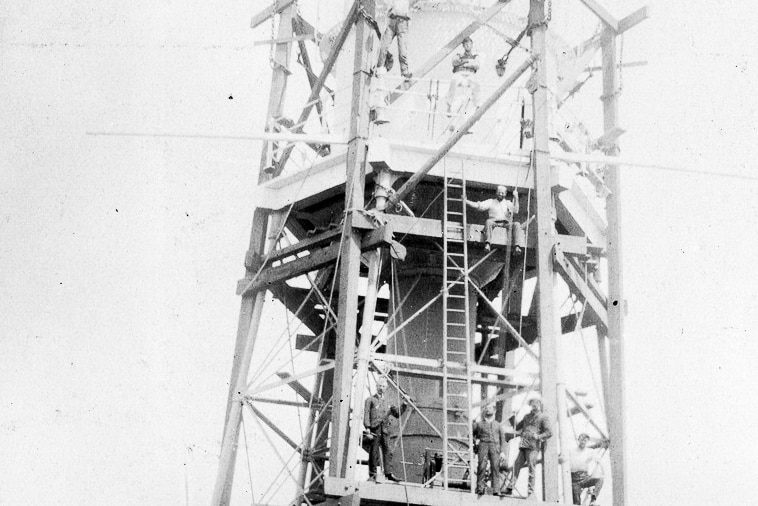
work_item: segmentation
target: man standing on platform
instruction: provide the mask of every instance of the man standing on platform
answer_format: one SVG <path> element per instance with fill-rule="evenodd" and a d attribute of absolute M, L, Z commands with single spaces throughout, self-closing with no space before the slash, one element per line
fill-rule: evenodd
<path fill-rule="evenodd" d="M 597 497 L 603 485 L 603 477 L 596 474 L 600 460 L 595 449 L 600 448 L 607 448 L 607 441 L 588 444 L 590 438 L 585 432 L 578 436 L 577 440 L 578 446 L 570 452 L 570 463 L 572 486 L 573 504 L 581 504 L 581 491 L 585 488 L 592 488 L 590 495 L 590 506 L 594 506 Z M 593 472 L 590 472 L 590 464 L 594 464 Z"/>
<path fill-rule="evenodd" d="M 495 227 L 505 227 L 508 231 L 508 241 L 515 245 L 514 251 L 517 255 L 521 254 L 522 249 L 525 245 L 525 238 L 520 224 L 513 222 L 514 215 L 519 212 L 519 201 L 517 189 L 514 186 L 513 196 L 513 200 L 506 200 L 507 190 L 505 186 L 497 186 L 496 199 L 489 199 L 479 202 L 465 200 L 466 205 L 476 210 L 488 212 L 488 217 L 485 223 L 484 236 L 485 246 L 485 250 L 490 251 L 492 236 Z"/>
<path fill-rule="evenodd" d="M 393 38 L 397 37 L 398 41 L 398 59 L 402 76 L 407 79 L 411 79 L 412 75 L 409 70 L 407 54 L 407 38 L 410 15 L 410 0 L 388 0 L 389 7 L 387 15 L 387 26 L 381 38 L 379 55 L 376 67 L 377 71 L 385 66 L 385 58 Z"/>
<path fill-rule="evenodd" d="M 532 409 L 515 426 L 516 431 L 520 431 L 521 440 L 519 453 L 514 464 L 511 479 L 505 490 L 505 495 L 510 495 L 517 482 L 522 467 L 527 466 L 529 471 L 528 490 L 528 497 L 534 497 L 535 475 L 535 468 L 546 440 L 552 436 L 549 419 L 543 412 L 542 402 L 540 396 L 534 396 L 527 402 Z M 515 414 L 510 420 L 515 422 Z"/>
<path fill-rule="evenodd" d="M 366 399 L 364 414 L 364 426 L 370 431 L 373 438 L 370 443 L 369 458 L 369 480 L 376 480 L 377 469 L 383 459 L 383 469 L 387 480 L 394 482 L 402 481 L 394 475 L 392 471 L 393 454 L 390 445 L 390 425 L 389 416 L 399 418 L 401 414 L 407 407 L 407 403 L 402 403 L 400 410 L 388 400 L 385 394 L 387 386 L 387 381 L 384 377 L 380 377 L 376 385 L 376 394 Z"/>
<path fill-rule="evenodd" d="M 467 105 L 464 101 L 469 100 L 474 109 L 479 108 L 479 85 L 473 79 L 474 74 L 478 71 L 480 65 L 477 53 L 473 53 L 473 40 L 469 37 L 465 37 L 462 42 L 463 52 L 456 55 L 452 62 L 453 70 L 453 78 L 451 81 L 447 96 L 448 112 L 457 113 L 464 113 Z M 470 89 L 470 94 L 466 89 Z"/>
<path fill-rule="evenodd" d="M 478 440 L 477 452 L 478 456 L 477 480 L 476 493 L 483 496 L 486 488 L 486 474 L 487 465 L 489 461 L 492 490 L 495 496 L 500 496 L 500 462 L 506 458 L 504 451 L 506 447 L 505 432 L 500 422 L 495 419 L 495 407 L 492 403 L 485 406 L 481 421 L 475 421 L 473 425 L 473 437 Z"/>

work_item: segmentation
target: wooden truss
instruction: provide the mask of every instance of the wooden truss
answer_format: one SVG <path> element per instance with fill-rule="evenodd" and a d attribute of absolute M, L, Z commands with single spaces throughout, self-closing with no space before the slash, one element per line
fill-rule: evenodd
<path fill-rule="evenodd" d="M 567 182 L 558 198 L 547 127 L 546 30 L 544 0 L 531 0 L 528 21 L 532 55 L 393 193 L 381 184 L 388 171 L 370 166 L 368 85 L 373 66 L 368 48 L 376 44 L 374 0 L 355 0 L 319 73 L 315 73 L 305 45 L 318 35 L 316 29 L 297 13 L 295 0 L 278 0 L 251 18 L 253 28 L 278 15 L 279 30 L 269 43 L 274 46 L 271 87 L 260 167 L 259 186 L 269 188 L 279 184 L 294 145 L 284 147 L 273 169 L 268 142 L 346 143 L 348 152 L 327 161 L 344 174 L 336 195 L 321 191 L 322 198 L 344 198 L 344 213 L 336 226 L 308 235 L 292 214 L 293 208 L 260 207 L 254 212 L 245 276 L 237 285 L 241 305 L 218 473 L 211 504 L 229 505 L 244 408 L 264 433 L 272 432 L 303 460 L 299 474 L 289 471 L 285 458 L 274 449 L 298 491 L 293 504 L 332 503 L 467 504 L 470 498 L 461 493 L 417 487 L 391 487 L 354 481 L 367 372 L 373 370 L 426 378 L 441 377 L 441 361 L 386 352 L 370 330 L 376 315 L 383 312 L 385 323 L 391 319 L 388 301 L 378 297 L 378 280 L 390 257 L 403 254 L 398 239 L 438 241 L 444 234 L 440 220 L 383 212 L 403 203 L 418 184 L 429 181 L 435 167 L 508 88 L 529 70 L 534 142 L 530 160 L 533 180 L 528 183 L 536 198 L 535 234 L 529 236 L 524 255 L 536 269 L 535 330 L 532 338 L 511 323 L 504 307 L 497 308 L 469 274 L 486 260 L 510 258 L 510 239 L 495 234 L 492 250 L 462 275 L 482 305 L 527 355 L 539 363 L 539 375 L 515 368 L 512 354 L 506 354 L 505 367 L 472 363 L 466 372 L 474 384 L 499 386 L 498 394 L 473 403 L 498 402 L 538 385 L 547 411 L 558 415 L 559 437 L 548 443 L 544 453 L 544 501 L 571 502 L 571 481 L 568 466 L 558 451 L 573 446 L 567 422 L 574 412 L 582 415 L 610 445 L 614 506 L 626 505 L 624 403 L 624 304 L 619 223 L 621 182 L 617 161 L 619 136 L 616 37 L 648 17 L 647 7 L 618 20 L 596 0 L 579 0 L 605 24 L 601 37 L 603 85 L 604 132 L 601 137 L 607 174 L 602 184 L 607 189 L 605 222 L 591 214 L 578 191 Z M 298 373 L 279 371 L 271 382 L 249 381 L 266 292 L 271 292 L 313 335 L 297 336 L 297 349 L 319 352 L 318 366 Z M 560 336 L 566 330 L 592 325 L 597 329 L 608 432 L 566 382 L 560 356 Z M 347 138 L 342 140 L 327 134 L 305 134 L 303 127 L 315 106 L 321 116 L 321 95 L 329 75 L 347 42 L 352 40 L 351 114 Z M 272 119 L 282 117 L 292 43 L 298 43 L 310 91 L 294 128 L 288 132 L 275 131 Z M 424 77 L 468 37 L 502 11 L 510 0 L 497 0 L 413 72 L 415 79 Z M 308 408 L 311 414 L 303 441 L 298 443 L 258 407 L 263 404 Z M 584 271 L 581 259 L 602 253 L 608 261 L 608 294 Z M 583 308 L 581 316 L 561 319 L 554 289 L 560 279 Z M 374 211 L 366 213 L 366 174 L 373 170 L 376 184 Z M 483 231 L 480 225 L 468 225 L 463 231 L 466 242 L 477 243 Z M 284 386 L 295 392 L 296 401 L 266 396 Z M 389 101 L 394 102 L 416 82 L 408 80 L 391 93 Z M 396 333 L 434 303 L 434 299 L 394 328 Z M 506 302 L 516 281 L 506 275 L 501 289 Z M 285 229 L 297 240 L 290 245 L 280 245 Z M 301 288 L 287 282 L 305 277 L 310 288 Z M 392 382 L 393 388 L 415 408 L 414 401 Z M 310 491 L 317 482 L 324 497 L 315 498 Z M 443 430 L 417 410 L 438 435 Z M 368 286 L 361 296 L 358 281 L 364 276 Z M 520 504 L 515 499 L 498 499 L 498 504 Z M 522 287 L 512 301 L 520 305 Z M 555 216 L 566 230 L 556 231 Z M 315 193 L 306 195 L 309 202 L 320 196 Z M 311 390 L 302 381 L 315 380 Z M 483 497 L 484 504 L 497 500 Z"/>

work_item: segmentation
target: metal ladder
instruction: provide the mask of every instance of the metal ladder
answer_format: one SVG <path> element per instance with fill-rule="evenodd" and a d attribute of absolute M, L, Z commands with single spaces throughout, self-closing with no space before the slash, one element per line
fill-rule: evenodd
<path fill-rule="evenodd" d="M 468 481 L 470 492 L 474 493 L 473 450 L 473 436 L 471 419 L 472 403 L 471 396 L 472 390 L 470 370 L 472 357 L 471 350 L 471 325 L 469 319 L 469 306 L 467 228 L 464 197 L 465 191 L 465 177 L 462 165 L 459 170 L 448 170 L 446 160 L 443 164 L 444 178 L 443 250 L 444 257 L 443 276 L 443 420 L 443 485 L 446 490 L 450 484 L 465 485 Z M 457 441 L 459 445 L 453 445 L 453 441 Z M 456 447 L 463 445 L 461 451 Z"/>

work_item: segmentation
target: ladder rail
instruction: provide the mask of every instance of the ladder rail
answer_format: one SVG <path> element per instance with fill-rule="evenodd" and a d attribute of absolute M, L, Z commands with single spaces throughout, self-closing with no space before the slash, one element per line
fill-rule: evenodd
<path fill-rule="evenodd" d="M 471 370 L 472 356 L 468 264 L 467 225 L 465 199 L 465 176 L 462 163 L 458 171 L 448 171 L 447 159 L 443 159 L 444 198 L 443 203 L 443 277 L 442 300 L 443 322 L 443 460 L 442 479 L 444 489 L 448 489 L 451 483 L 466 483 L 466 474 L 470 494 L 475 492 L 473 461 L 473 427 L 469 420 L 472 410 L 471 396 L 472 392 Z M 449 471 L 453 469 L 467 469 L 463 475 L 452 478 Z M 452 441 L 465 444 L 466 448 L 459 450 L 453 446 Z M 462 283 L 449 283 L 450 279 L 462 279 Z M 462 457 L 462 452 L 466 457 L 466 462 Z M 450 369 L 455 369 L 454 375 Z"/>

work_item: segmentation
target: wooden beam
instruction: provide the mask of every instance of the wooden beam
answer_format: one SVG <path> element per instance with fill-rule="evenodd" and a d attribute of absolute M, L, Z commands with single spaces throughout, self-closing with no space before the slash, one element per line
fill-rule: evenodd
<path fill-rule="evenodd" d="M 293 382 L 334 368 L 335 366 L 333 361 L 325 362 L 313 369 L 293 375 L 288 376 L 286 379 L 281 379 L 278 381 L 270 383 L 253 388 L 247 387 L 247 391 L 243 395 L 250 396 L 255 396 L 263 392 L 267 391 L 287 385 Z"/>
<path fill-rule="evenodd" d="M 321 312 L 313 310 L 313 306 L 319 303 L 319 299 L 315 293 L 308 289 L 292 287 L 284 283 L 268 285 L 268 289 L 276 299 L 282 303 L 289 312 L 297 317 L 301 323 L 315 335 L 310 337 L 312 341 L 318 339 L 325 325 L 325 321 L 320 316 Z M 311 344 L 308 350 L 316 352 L 319 350 L 317 345 Z"/>
<path fill-rule="evenodd" d="M 558 447 L 569 448 L 565 443 L 565 410 L 560 403 L 560 392 L 562 377 L 559 352 L 560 316 L 555 299 L 555 276 L 552 259 L 555 242 L 555 226 L 553 220 L 553 195 L 551 177 L 549 128 L 548 121 L 549 105 L 547 91 L 547 58 L 545 14 L 545 0 L 530 0 L 529 25 L 533 27 L 530 33 L 532 54 L 541 58 L 533 73 L 528 87 L 532 95 L 534 183 L 536 207 L 537 249 L 537 284 L 535 297 L 538 301 L 537 319 L 540 344 L 540 369 L 541 391 L 545 412 L 551 417 L 557 417 L 558 434 L 546 441 L 543 456 L 543 466 L 544 502 L 568 502 L 571 497 L 571 483 L 568 465 L 561 467 L 558 460 Z M 562 480 L 563 488 L 559 487 Z"/>
<path fill-rule="evenodd" d="M 368 85 L 371 66 L 369 49 L 375 42 L 375 36 L 367 20 L 375 16 L 375 0 L 356 0 L 349 16 L 350 24 L 355 24 L 350 112 L 348 134 L 350 140 L 347 150 L 345 206 L 347 226 L 340 245 L 339 288 L 331 430 L 329 462 L 329 476 L 342 477 L 348 475 L 348 468 L 355 465 L 347 459 L 349 437 L 358 437 L 350 434 L 349 428 L 357 323 L 358 285 L 360 278 L 361 254 L 361 237 L 359 231 L 352 227 L 352 216 L 365 207 L 364 195 L 367 158 L 367 140 L 369 133 L 369 94 Z M 346 37 L 350 27 L 342 27 Z"/>
<path fill-rule="evenodd" d="M 587 409 L 584 405 L 571 390 L 567 389 L 566 392 L 568 398 L 574 403 L 578 410 L 578 411 L 582 413 L 588 421 L 598 432 L 607 441 L 608 437 L 599 425 L 595 421 Z"/>
<path fill-rule="evenodd" d="M 303 126 L 308 118 L 313 107 L 317 103 L 323 86 L 336 61 L 349 34 L 359 15 L 359 7 L 362 0 L 354 0 L 353 4 L 347 16 L 319 75 L 314 86 L 311 87 L 311 92 L 301 113 L 295 124 L 299 125 L 295 131 L 302 132 Z M 279 166 L 274 175 L 278 176 L 284 168 L 293 148 L 291 146 L 286 148 L 279 161 Z"/>
<path fill-rule="evenodd" d="M 595 0 L 579 0 L 583 4 L 591 11 L 604 23 L 615 32 L 619 32 L 619 22 L 605 7 Z"/>
<path fill-rule="evenodd" d="M 267 256 L 265 265 L 269 265 L 273 263 L 309 250 L 312 250 L 323 246 L 324 245 L 338 240 L 342 233 L 342 228 L 336 228 L 322 233 L 299 241 L 289 246 L 270 252 Z"/>
<path fill-rule="evenodd" d="M 305 70 L 311 89 L 317 84 L 317 77 L 313 71 L 307 47 L 304 40 L 299 40 L 298 45 L 301 62 Z M 297 15 L 292 20 L 293 32 L 299 36 L 304 36 L 309 34 L 315 37 L 315 29 L 306 22 L 301 16 Z M 319 100 L 316 105 L 318 115 L 322 126 L 324 126 L 323 107 L 321 100 Z"/>
<path fill-rule="evenodd" d="M 388 200 L 388 207 L 392 207 L 401 201 L 451 149 L 468 131 L 496 102 L 518 79 L 521 75 L 527 71 L 538 58 L 533 55 L 528 58 L 515 70 L 513 74 L 500 85 L 491 96 L 486 99 L 482 104 L 453 134 L 409 179 L 397 192 L 390 196 Z"/>
<path fill-rule="evenodd" d="M 512 377 L 508 379 L 504 376 L 496 376 L 490 377 L 476 376 L 470 378 L 472 383 L 483 385 L 491 385 L 517 387 L 523 387 L 527 388 L 539 385 L 539 381 L 533 379 Z M 445 374 L 439 369 L 420 369 L 400 367 L 396 365 L 390 365 L 389 369 L 396 372 L 402 376 L 412 376 L 424 378 L 443 378 Z M 452 379 L 467 380 L 466 374 L 456 374 L 447 372 L 447 377 Z"/>
<path fill-rule="evenodd" d="M 607 297 L 603 289 L 597 282 L 593 276 L 582 276 L 582 278 L 587 284 L 589 288 L 603 306 L 607 308 Z M 576 257 L 566 257 L 568 261 L 573 267 L 577 274 L 581 274 L 583 270 L 579 262 Z"/>
<path fill-rule="evenodd" d="M 357 453 L 361 437 L 364 417 L 364 393 L 368 380 L 368 371 L 371 352 L 370 347 L 373 335 L 374 314 L 376 307 L 379 279 L 382 263 L 381 250 L 375 250 L 368 253 L 369 259 L 369 267 L 366 292 L 364 300 L 363 312 L 360 333 L 360 340 L 357 352 L 356 369 L 354 380 L 354 391 L 353 408 L 347 448 L 347 462 L 354 462 L 357 458 Z M 353 478 L 355 474 L 355 466 L 348 465 L 345 478 Z"/>
<path fill-rule="evenodd" d="M 235 395 L 231 398 L 228 408 L 228 414 L 223 435 L 217 476 L 213 492 L 211 504 L 215 506 L 228 505 L 230 497 L 235 465 L 237 444 L 239 435 L 239 430 L 242 414 L 242 399 L 239 393 L 244 390 L 260 322 L 265 292 L 260 291 L 254 295 L 254 300 L 252 304 L 252 312 L 247 330 L 247 338 L 243 339 L 244 349 L 234 361 L 239 364 L 235 367 L 236 373 L 234 388 Z"/>
<path fill-rule="evenodd" d="M 252 44 L 255 46 L 268 45 L 272 45 L 284 43 L 299 42 L 306 40 L 314 40 L 316 35 L 310 34 L 305 34 L 303 35 L 299 35 L 277 39 L 269 39 L 256 41 Z"/>
<path fill-rule="evenodd" d="M 322 404 L 312 403 L 308 403 L 300 401 L 292 401 L 281 399 L 273 399 L 264 397 L 256 396 L 246 396 L 246 398 L 253 402 L 258 402 L 267 404 L 271 404 L 288 406 L 302 408 L 321 409 L 324 405 Z"/>
<path fill-rule="evenodd" d="M 273 284 L 281 282 L 324 267 L 333 263 L 339 255 L 340 243 L 335 242 L 319 250 L 312 251 L 308 255 L 276 267 L 264 268 L 254 280 L 243 279 L 238 282 L 237 293 L 241 295 L 267 288 Z M 359 253 L 391 244 L 392 236 L 391 230 L 387 227 L 382 227 L 365 235 L 359 244 Z"/>
<path fill-rule="evenodd" d="M 576 293 L 584 300 L 591 312 L 588 316 L 596 321 L 601 327 L 602 331 L 606 330 L 608 323 L 606 306 L 595 294 L 581 275 L 567 259 L 560 250 L 556 250 L 555 255 L 555 267 L 569 287 L 572 292 Z"/>
<path fill-rule="evenodd" d="M 620 229 L 621 215 L 620 203 L 621 195 L 621 172 L 617 165 L 608 165 L 605 182 L 612 193 L 606 198 L 607 230 L 608 294 L 608 318 L 609 376 L 608 401 L 606 405 L 606 415 L 610 438 L 610 449 L 613 501 L 614 506 L 625 506 L 627 502 L 626 473 L 626 441 L 624 385 L 625 370 L 624 353 L 624 296 L 622 266 L 622 237 Z M 603 32 L 602 46 L 603 88 L 604 131 L 610 131 L 619 126 L 618 93 L 619 89 L 616 49 L 616 35 L 609 30 Z M 614 145 L 605 150 L 608 156 L 617 156 L 619 152 L 618 146 Z"/>
<path fill-rule="evenodd" d="M 506 328 L 510 333 L 521 345 L 524 349 L 525 352 L 535 359 L 539 358 L 530 346 L 515 328 L 500 312 L 489 299 L 473 281 L 469 280 L 471 287 L 473 287 L 478 294 L 480 298 L 490 309 L 497 318 Z"/>
<path fill-rule="evenodd" d="M 469 506 L 475 502 L 478 506 L 536 506 L 544 504 L 535 500 L 512 497 L 499 497 L 488 495 L 477 496 L 474 501 L 471 494 L 452 492 L 441 487 L 425 488 L 422 484 L 406 483 L 396 486 L 368 481 L 353 481 L 339 478 L 327 477 L 325 481 L 325 492 L 328 497 L 337 498 L 355 494 L 359 495 L 365 504 L 373 504 L 429 506 Z"/>
<path fill-rule="evenodd" d="M 259 12 L 259 13 L 252 17 L 249 28 L 254 29 L 261 24 L 275 15 L 280 13 L 295 3 L 296 0 L 276 0 L 273 4 Z"/>
<path fill-rule="evenodd" d="M 398 215 L 384 215 L 382 218 L 386 227 L 390 229 L 394 237 L 411 236 L 433 238 L 442 238 L 442 225 L 440 220 L 425 218 L 420 218 Z M 556 240 L 566 254 L 577 255 L 583 255 L 587 254 L 588 244 L 586 238 L 581 236 L 558 234 Z M 473 243 L 480 243 L 483 237 L 484 225 L 468 225 L 467 232 L 467 240 Z M 376 226 L 373 221 L 363 215 L 355 215 L 353 223 L 354 227 L 366 230 L 375 230 Z M 505 248 L 508 243 L 506 233 L 500 234 L 497 229 L 491 244 Z M 530 237 L 527 244 L 527 248 L 536 248 L 535 238 Z"/>
<path fill-rule="evenodd" d="M 242 404 L 238 397 L 241 385 L 245 383 L 249 372 L 251 356 L 255 345 L 262 308 L 265 300 L 264 293 L 249 293 L 242 298 L 232 367 L 219 463 L 211 504 L 215 506 L 227 506 L 230 501 L 235 467 L 239 428 L 242 418 Z M 277 44 L 274 53 L 274 60 L 277 64 L 272 72 L 270 93 L 266 118 L 281 114 L 288 75 L 285 71 L 289 62 L 289 44 Z M 261 254 L 265 251 L 269 217 L 269 212 L 264 209 L 255 209 L 250 235 L 249 250 L 252 254 Z M 293 14 L 292 1 L 286 0 L 275 5 L 282 14 L 283 23 L 279 26 L 277 37 L 284 38 L 292 34 L 290 19 Z M 258 182 L 259 186 L 271 176 L 263 170 L 269 161 L 268 145 L 264 143 L 260 156 Z M 246 262 L 246 277 L 251 280 L 255 274 L 252 268 Z"/>
<path fill-rule="evenodd" d="M 261 421 L 267 426 L 275 433 L 294 450 L 298 450 L 299 446 L 285 433 L 273 422 L 269 419 L 249 401 L 245 402 L 252 411 L 253 411 L 260 421 Z"/>
<path fill-rule="evenodd" d="M 644 6 L 639 9 L 631 14 L 621 19 L 618 24 L 618 33 L 620 34 L 632 28 L 649 17 L 649 6 Z"/>
<path fill-rule="evenodd" d="M 490 374 L 501 376 L 512 377 L 522 376 L 534 381 L 540 376 L 536 373 L 531 373 L 523 370 L 501 367 L 496 367 L 477 365 L 473 365 L 470 367 L 471 373 Z"/>
<path fill-rule="evenodd" d="M 313 394 L 303 385 L 299 382 L 295 380 L 288 383 L 288 386 L 294 390 L 299 396 L 309 403 L 324 403 L 321 399 L 314 398 Z M 291 374 L 286 372 L 280 371 L 276 373 L 278 377 L 284 380 L 287 380 L 291 378 Z"/>
<path fill-rule="evenodd" d="M 413 74 L 414 81 L 405 81 L 400 85 L 396 89 L 389 97 L 389 103 L 392 104 L 403 95 L 403 91 L 410 89 L 419 79 L 425 76 L 448 56 L 458 47 L 462 44 L 463 39 L 470 36 L 481 27 L 484 26 L 508 4 L 512 0 L 498 0 L 471 23 L 455 36 L 417 69 L 414 69 Z"/>
<path fill-rule="evenodd" d="M 298 13 L 295 17 L 296 22 L 299 24 L 302 31 L 300 34 L 312 34 L 316 36 L 316 39 L 321 39 L 322 34 L 316 30 L 317 29 Z"/>

